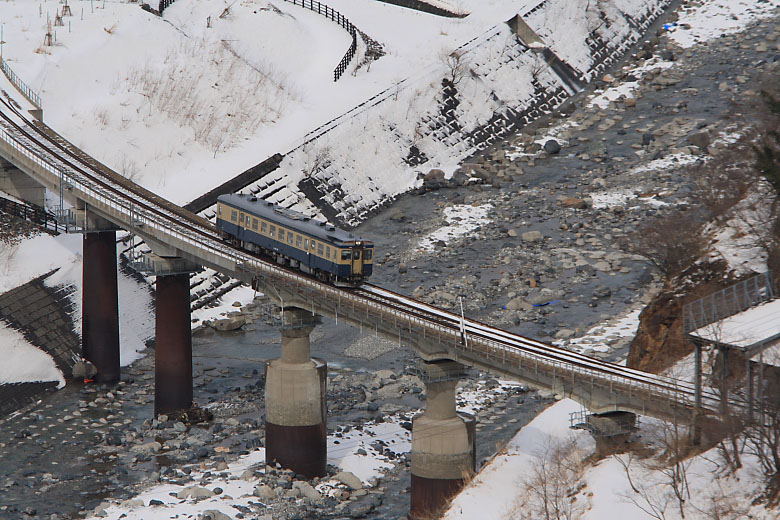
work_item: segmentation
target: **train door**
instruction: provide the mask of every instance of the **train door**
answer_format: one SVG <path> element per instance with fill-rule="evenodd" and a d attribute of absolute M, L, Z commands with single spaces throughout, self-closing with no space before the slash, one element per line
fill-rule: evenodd
<path fill-rule="evenodd" d="M 357 247 L 352 250 L 352 271 L 353 277 L 362 277 L 363 269 L 363 257 L 362 252 L 363 252 L 361 247 Z"/>

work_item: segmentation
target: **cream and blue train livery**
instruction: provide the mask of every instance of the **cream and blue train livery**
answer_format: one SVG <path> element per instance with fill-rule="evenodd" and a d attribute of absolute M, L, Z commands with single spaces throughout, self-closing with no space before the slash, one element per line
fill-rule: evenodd
<path fill-rule="evenodd" d="M 313 220 L 297 212 L 280 207 L 252 196 L 236 194 L 219 195 L 217 205 L 217 228 L 239 246 L 249 251 L 265 254 L 278 262 L 317 276 L 319 279 L 337 284 L 357 285 L 371 275 L 373 263 L 373 243 L 324 222 Z"/>

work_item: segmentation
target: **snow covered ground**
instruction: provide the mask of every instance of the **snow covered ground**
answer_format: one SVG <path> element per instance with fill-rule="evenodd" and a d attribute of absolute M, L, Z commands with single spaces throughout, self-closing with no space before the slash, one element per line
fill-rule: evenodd
<path fill-rule="evenodd" d="M 332 72 L 351 43 L 350 35 L 334 22 L 309 10 L 280 1 L 246 0 L 241 2 L 181 0 L 168 7 L 162 20 L 140 9 L 139 4 L 116 1 L 72 4 L 73 17 L 63 17 L 64 26 L 52 26 L 57 42 L 52 46 L 42 46 L 48 23 L 53 21 L 62 4 L 52 0 L 37 3 L 16 0 L 3 3 L 0 19 L 5 31 L 4 57 L 19 76 L 42 97 L 46 122 L 103 162 L 155 192 L 179 203 L 186 202 L 277 152 L 285 153 L 297 145 L 302 136 L 405 78 L 424 73 L 439 57 L 516 13 L 518 9 L 535 2 L 465 0 L 459 4 L 473 14 L 465 18 L 443 18 L 377 2 L 337 0 L 327 3 L 384 46 L 385 57 L 352 75 L 353 67 L 336 83 Z"/>
<path fill-rule="evenodd" d="M 265 472 L 265 450 L 260 448 L 228 465 L 227 469 L 219 471 L 208 468 L 193 467 L 189 484 L 176 484 L 165 482 L 150 487 L 133 498 L 122 501 L 110 501 L 97 508 L 105 513 L 97 516 L 113 520 L 122 518 L 144 520 L 196 517 L 206 511 L 218 510 L 233 517 L 240 511 L 235 506 L 246 506 L 249 501 L 256 503 L 261 500 L 252 494 L 258 479 L 245 473 L 248 468 L 260 473 Z M 367 421 L 361 429 L 344 429 L 337 426 L 328 437 L 328 463 L 352 473 L 359 478 L 367 489 L 375 488 L 383 475 L 395 464 L 388 455 L 388 450 L 398 455 L 408 454 L 411 448 L 411 432 L 400 425 L 406 420 L 398 414 L 388 414 L 381 423 Z M 500 385 L 489 390 L 482 387 L 478 392 L 463 392 L 458 395 L 461 411 L 477 413 L 508 388 L 518 383 L 502 381 Z M 223 493 L 207 499 L 179 498 L 177 495 L 193 485 L 205 485 L 208 489 L 223 488 Z M 324 496 L 331 494 L 334 489 L 347 489 L 343 484 L 334 479 L 321 481 L 315 488 Z M 383 445 L 380 453 L 372 444 L 381 441 Z M 414 416 L 419 410 L 404 412 L 404 416 Z M 152 500 L 159 501 L 162 505 L 149 504 Z"/>
<path fill-rule="evenodd" d="M 15 246 L 0 245 L 0 293 L 19 286 L 54 269 L 59 269 L 45 281 L 48 286 L 72 286 L 76 289 L 70 296 L 75 312 L 73 316 L 75 331 L 80 336 L 80 314 L 82 295 L 81 235 L 63 235 L 58 236 L 42 235 L 23 241 Z M 147 342 L 154 334 L 154 313 L 151 306 L 152 297 L 148 287 L 120 271 L 118 277 L 120 323 L 120 364 L 125 366 L 140 358 Z M 0 347 L 4 360 L 0 370 L 0 383 L 31 381 L 58 381 L 61 387 L 65 384 L 62 373 L 58 370 L 50 356 L 31 344 L 17 331 L 0 322 Z"/>

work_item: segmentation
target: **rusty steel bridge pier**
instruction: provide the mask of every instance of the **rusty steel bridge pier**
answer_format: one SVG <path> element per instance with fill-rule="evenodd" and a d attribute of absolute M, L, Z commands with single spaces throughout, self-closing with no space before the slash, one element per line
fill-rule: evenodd
<path fill-rule="evenodd" d="M 474 416 L 456 411 L 456 389 L 459 379 L 466 374 L 463 365 L 453 361 L 444 360 L 431 362 L 420 362 L 420 374 L 426 386 L 426 411 L 413 419 L 411 463 L 411 497 L 410 520 L 426 519 L 438 516 L 476 472 L 476 422 Z"/>
<path fill-rule="evenodd" d="M 98 382 L 110 383 L 118 381 L 120 377 L 120 356 L 116 236 L 116 230 L 103 230 L 83 233 L 83 263 L 82 320 L 82 355 L 96 367 L 97 371 L 95 378 Z"/>
<path fill-rule="evenodd" d="M 154 415 L 165 415 L 187 411 L 193 406 L 192 340 L 191 331 L 190 274 L 200 269 L 198 265 L 179 257 L 163 257 L 152 253 L 144 256 L 143 260 L 134 262 L 133 266 L 137 271 L 156 276 L 155 352 L 155 382 Z"/>
<path fill-rule="evenodd" d="M 192 346 L 190 316 L 190 286 L 188 273 L 178 273 L 156 276 L 155 371 L 155 416 L 186 410 L 193 405 Z"/>
<path fill-rule="evenodd" d="M 265 427 L 266 464 L 276 462 L 283 466 L 309 478 L 326 475 L 327 462 L 327 410 L 326 405 L 327 365 L 324 361 L 310 358 L 310 334 L 319 319 L 310 312 L 295 308 L 284 310 L 281 349 L 281 357 L 267 363 L 265 397 L 266 416 Z"/>

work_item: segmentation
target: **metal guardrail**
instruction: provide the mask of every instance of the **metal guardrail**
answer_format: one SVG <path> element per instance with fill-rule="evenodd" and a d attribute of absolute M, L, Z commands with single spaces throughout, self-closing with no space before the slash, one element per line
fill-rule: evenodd
<path fill-rule="evenodd" d="M 441 346 L 445 350 L 452 353 L 454 360 L 485 367 L 501 368 L 502 372 L 518 374 L 525 370 L 531 371 L 538 376 L 543 376 L 554 382 L 579 382 L 614 393 L 640 397 L 645 402 L 656 406 L 663 402 L 674 408 L 694 410 L 694 389 L 692 384 L 647 373 L 645 382 L 620 375 L 577 366 L 573 363 L 549 359 L 543 355 L 469 333 L 467 344 L 462 343 L 459 329 L 436 323 L 355 295 L 350 295 L 336 288 L 325 285 L 314 287 L 311 279 L 288 275 L 284 277 L 264 276 L 265 280 L 260 284 L 280 288 L 286 287 L 303 299 L 310 302 L 312 313 L 327 312 L 329 308 L 347 308 L 354 315 L 360 314 L 367 318 L 367 326 L 374 318 L 378 333 L 381 324 L 399 331 L 399 340 L 414 345 L 420 338 Z M 715 394 L 705 393 L 703 406 L 715 412 L 718 408 L 720 400 Z M 473 321 L 466 320 L 466 327 L 473 327 Z M 625 367 L 614 366 L 618 371 Z"/>
<path fill-rule="evenodd" d="M 683 306 L 683 333 L 688 333 L 716 322 L 739 313 L 761 303 L 774 299 L 774 291 L 772 285 L 771 272 L 768 271 L 742 281 L 731 286 Z"/>
<path fill-rule="evenodd" d="M 40 96 L 25 84 L 15 73 L 10 67 L 7 61 L 0 57 L 0 68 L 4 74 L 26 99 L 39 109 L 42 109 L 42 106 Z"/>
<path fill-rule="evenodd" d="M 326 5 L 316 0 L 284 0 L 288 2 L 313 11 L 333 21 L 343 27 L 350 35 L 352 39 L 352 43 L 334 71 L 334 83 L 342 76 L 357 50 L 357 28 L 345 17 L 341 13 Z"/>
<path fill-rule="evenodd" d="M 56 215 L 40 207 L 19 203 L 0 196 L 0 212 L 12 215 L 34 223 L 58 234 L 60 229 Z"/>

